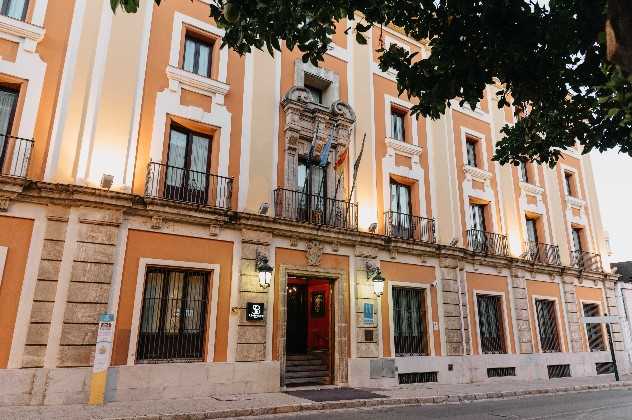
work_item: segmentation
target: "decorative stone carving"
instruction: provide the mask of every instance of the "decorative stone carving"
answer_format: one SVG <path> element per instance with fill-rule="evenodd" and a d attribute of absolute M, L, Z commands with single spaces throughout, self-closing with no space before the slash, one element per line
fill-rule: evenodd
<path fill-rule="evenodd" d="M 6 212 L 8 211 L 9 203 L 9 198 L 4 197 L 0 197 L 0 212 Z"/>
<path fill-rule="evenodd" d="M 295 237 L 293 237 L 289 239 L 290 247 L 291 247 L 295 248 L 298 247 L 298 239 Z"/>
<path fill-rule="evenodd" d="M 209 227 L 209 236 L 214 237 L 218 236 L 220 233 L 221 229 L 221 225 L 217 224 L 211 224 Z"/>
<path fill-rule="evenodd" d="M 161 230 L 163 227 L 163 221 L 162 217 L 158 216 L 153 216 L 151 222 L 151 226 L 150 224 L 151 229 L 157 230 Z"/>
<path fill-rule="evenodd" d="M 334 242 L 331 247 L 333 253 L 334 252 L 338 252 L 340 248 L 340 243 L 338 242 Z"/>
<path fill-rule="evenodd" d="M 321 259 L 323 251 L 323 246 L 320 242 L 316 241 L 309 241 L 306 246 L 306 251 L 307 265 L 312 266 L 319 266 Z"/>

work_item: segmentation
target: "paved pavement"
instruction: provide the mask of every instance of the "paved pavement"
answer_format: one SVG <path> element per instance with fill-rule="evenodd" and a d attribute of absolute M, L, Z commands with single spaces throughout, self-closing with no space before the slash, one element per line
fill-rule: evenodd
<path fill-rule="evenodd" d="M 260 416 L 276 414 L 287 414 L 293 417 L 302 412 L 313 412 L 323 410 L 372 407 L 370 412 L 381 410 L 387 413 L 402 410 L 403 416 L 409 408 L 394 408 L 403 405 L 424 405 L 423 410 L 442 409 L 438 405 L 428 406 L 431 404 L 512 398 L 514 402 L 517 396 L 538 395 L 557 393 L 556 399 L 568 392 L 613 389 L 609 392 L 618 392 L 622 389 L 632 389 L 632 377 L 625 377 L 625 382 L 615 383 L 612 375 L 584 378 L 570 378 L 528 382 L 504 379 L 487 383 L 454 385 L 436 384 L 425 384 L 407 385 L 392 389 L 369 390 L 384 397 L 376 399 L 324 402 L 316 402 L 283 393 L 211 396 L 206 398 L 132 401 L 128 402 L 109 403 L 101 407 L 93 407 L 85 405 L 52 406 L 42 407 L 0 407 L 0 420 L 26 419 L 62 419 L 67 420 L 100 419 L 133 419 L 142 417 L 146 420 L 194 420 L 210 418 L 225 418 L 243 416 Z M 628 413 L 624 418 L 632 418 L 632 413 Z M 474 404 L 465 404 L 464 407 L 474 407 Z M 624 391 L 622 395 L 628 395 L 631 391 Z M 413 411 L 410 418 L 417 418 Z M 618 403 L 615 397 L 613 404 Z M 391 407 L 382 410 L 386 405 Z M 585 392 L 579 395 L 589 395 Z"/>
<path fill-rule="evenodd" d="M 628 420 L 632 418 L 632 390 L 609 390 L 522 398 L 506 400 L 479 401 L 468 403 L 360 409 L 349 409 L 324 412 L 259 417 L 260 420 L 283 420 L 287 419 L 310 420 L 370 420 L 381 419 L 414 420 L 431 419 L 487 420 L 513 419 L 518 420 L 552 419 L 559 420 L 577 420 L 581 419 L 592 420 Z"/>

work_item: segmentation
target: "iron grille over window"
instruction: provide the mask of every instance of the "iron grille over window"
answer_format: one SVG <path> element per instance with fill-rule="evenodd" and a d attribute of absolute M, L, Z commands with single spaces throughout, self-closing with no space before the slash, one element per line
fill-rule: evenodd
<path fill-rule="evenodd" d="M 427 355 L 427 341 L 425 301 L 425 293 L 422 289 L 408 288 L 393 288 L 393 315 L 395 355 L 400 356 Z"/>
<path fill-rule="evenodd" d="M 201 361 L 203 357 L 203 347 L 206 321 L 208 277 L 207 272 L 174 270 L 170 269 L 151 268 L 147 270 L 137 354 L 137 360 L 146 362 L 159 361 Z"/>
<path fill-rule="evenodd" d="M 585 326 L 589 348 L 590 351 L 604 351 L 606 350 L 602 326 L 600 323 L 586 323 Z M 599 305 L 595 303 L 584 303 L 583 306 L 584 317 L 596 317 L 600 316 Z"/>
<path fill-rule="evenodd" d="M 502 301 L 501 296 L 478 294 L 477 299 L 479 326 L 479 331 L 481 346 L 481 352 L 484 354 L 502 354 L 506 353 L 506 347 L 503 324 L 502 307 Z"/>
<path fill-rule="evenodd" d="M 555 302 L 551 300 L 536 299 L 535 304 L 537 315 L 541 349 L 542 352 L 561 352 L 560 346 L 556 312 L 555 306 Z"/>

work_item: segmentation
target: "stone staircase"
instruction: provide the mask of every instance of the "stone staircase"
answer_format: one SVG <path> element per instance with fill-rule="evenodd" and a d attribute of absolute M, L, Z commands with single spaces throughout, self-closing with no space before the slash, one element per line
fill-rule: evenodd
<path fill-rule="evenodd" d="M 331 383 L 328 362 L 328 352 L 312 352 L 302 355 L 286 355 L 285 384 L 289 387 L 304 386 L 327 385 Z"/>

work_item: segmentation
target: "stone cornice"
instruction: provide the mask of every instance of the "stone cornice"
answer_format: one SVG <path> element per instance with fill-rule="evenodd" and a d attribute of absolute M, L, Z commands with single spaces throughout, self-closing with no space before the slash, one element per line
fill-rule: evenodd
<path fill-rule="evenodd" d="M 412 157 L 421 155 L 423 148 L 412 144 L 390 138 L 387 137 L 385 140 L 387 147 L 393 148 L 397 152 Z"/>
<path fill-rule="evenodd" d="M 181 87 L 194 92 L 204 94 L 209 96 L 220 95 L 225 96 L 229 91 L 230 87 L 228 84 L 209 78 L 198 75 L 173 66 L 168 66 L 166 70 L 167 76 L 170 80 L 174 80 L 180 83 Z"/>
<path fill-rule="evenodd" d="M 577 197 L 575 197 L 567 195 L 566 200 L 567 204 L 573 207 L 579 208 L 583 208 L 585 206 L 585 202 L 584 200 Z"/>
<path fill-rule="evenodd" d="M 535 195 L 542 195 L 544 192 L 544 188 L 541 187 L 536 185 L 521 181 L 520 184 L 521 189 L 526 193 L 532 194 Z"/>
<path fill-rule="evenodd" d="M 478 181 L 483 182 L 490 180 L 492 176 L 492 173 L 483 169 L 475 167 L 468 165 L 464 165 L 464 172 L 469 175 L 474 179 Z"/>
<path fill-rule="evenodd" d="M 270 233 L 277 237 L 283 237 L 304 241 L 315 240 L 352 247 L 363 246 L 386 252 L 391 251 L 441 259 L 457 259 L 467 263 L 492 266 L 501 269 L 521 269 L 527 272 L 587 279 L 596 281 L 603 280 L 616 281 L 618 275 L 610 273 L 591 273 L 568 267 L 545 266 L 531 263 L 519 258 L 484 255 L 477 254 L 467 249 L 445 245 L 405 241 L 365 232 L 344 231 L 295 222 L 290 222 L 256 214 L 224 210 L 146 198 L 142 196 L 125 192 L 109 191 L 83 186 L 30 181 L 24 181 L 22 190 L 17 192 L 6 189 L 7 184 L 4 178 L 0 178 L 0 196 L 8 197 L 9 201 L 32 203 L 43 205 L 54 204 L 66 206 L 82 206 L 121 211 L 122 217 L 158 217 L 165 221 L 203 225 L 210 225 L 237 230 L 249 230 Z"/>

